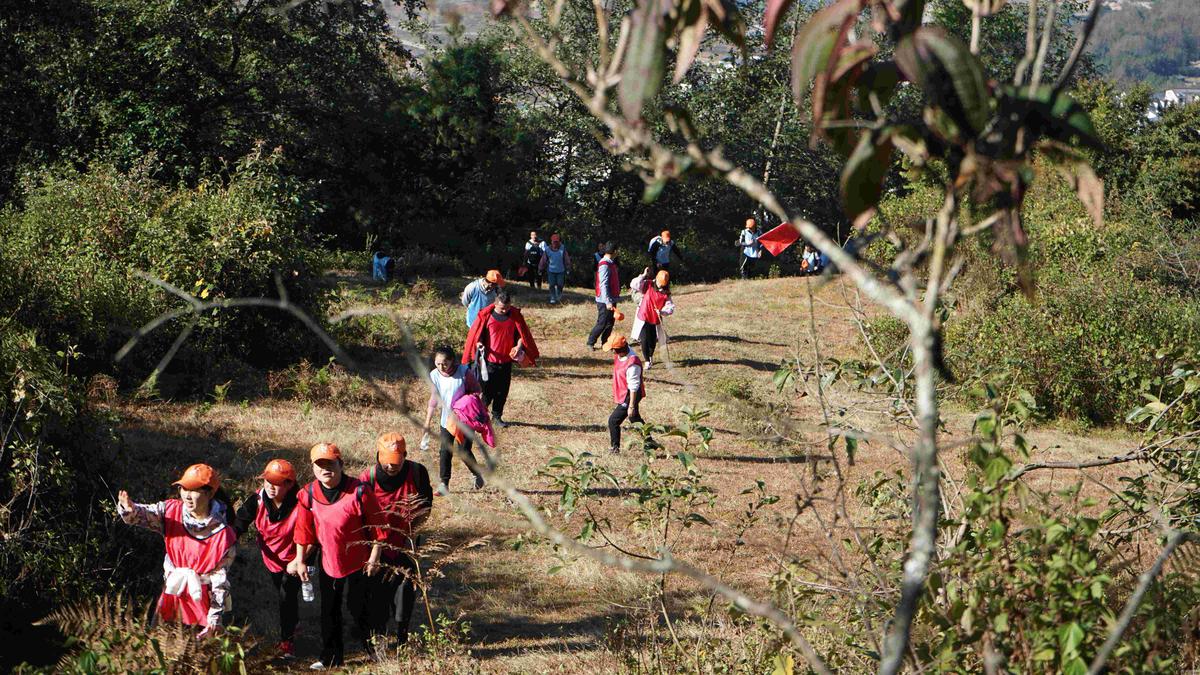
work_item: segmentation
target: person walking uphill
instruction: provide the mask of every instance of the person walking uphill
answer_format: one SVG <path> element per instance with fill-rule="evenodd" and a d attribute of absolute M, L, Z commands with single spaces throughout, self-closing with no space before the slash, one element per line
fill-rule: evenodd
<path fill-rule="evenodd" d="M 179 498 L 151 504 L 134 503 L 124 489 L 118 493 L 118 514 L 125 523 L 154 531 L 163 536 L 165 551 L 163 566 L 165 584 L 156 606 L 159 620 L 203 627 L 196 637 L 206 637 L 221 625 L 222 613 L 230 608 L 230 586 L 227 573 L 236 555 L 236 532 L 227 524 L 230 517 L 228 501 L 219 495 L 220 476 L 210 465 L 196 464 L 187 468 L 173 485 L 179 489 Z"/>
<path fill-rule="evenodd" d="M 627 418 L 636 423 L 643 422 L 640 413 L 640 402 L 645 396 L 642 362 L 630 348 L 625 337 L 621 335 L 614 335 L 604 344 L 604 349 L 614 351 L 613 372 L 613 396 L 616 406 L 608 418 L 608 427 L 610 439 L 610 452 L 615 454 L 620 452 L 621 423 Z"/>
<path fill-rule="evenodd" d="M 468 365 L 457 363 L 452 349 L 443 346 L 436 350 L 434 356 L 434 369 L 430 371 L 431 393 L 423 429 L 428 430 L 434 413 L 440 406 L 439 455 L 439 489 L 448 492 L 456 450 L 475 477 L 475 489 L 481 489 L 485 481 L 472 464 L 476 461 L 472 452 L 472 439 L 467 435 L 461 442 L 456 439 L 453 430 L 453 404 L 465 395 L 481 393 L 482 389 L 474 373 Z"/>
<path fill-rule="evenodd" d="M 400 645 L 407 643 L 410 622 L 415 602 L 415 586 L 409 574 L 416 573 L 414 528 L 418 527 L 429 517 L 433 494 L 427 469 L 421 464 L 408 460 L 405 439 L 398 432 L 387 432 L 376 440 L 376 464 L 362 473 L 359 480 L 371 489 L 384 514 L 384 529 L 386 536 L 381 557 L 384 570 L 370 581 L 371 626 L 375 635 L 385 635 L 389 616 L 396 620 L 396 636 Z"/>
<path fill-rule="evenodd" d="M 288 573 L 287 568 L 296 555 L 295 531 L 300 512 L 298 508 L 298 486 L 294 469 L 286 459 L 272 459 L 259 477 L 262 481 L 260 489 L 249 496 L 238 509 L 236 527 L 239 537 L 253 525 L 257 533 L 257 540 L 263 563 L 269 573 L 277 595 L 280 637 L 277 650 L 282 657 L 291 658 L 294 654 L 294 638 L 299 616 L 298 606 L 301 583 L 299 578 Z"/>
<path fill-rule="evenodd" d="M 683 257 L 677 243 L 672 238 L 669 230 L 663 230 L 660 235 L 650 240 L 648 251 L 651 263 L 655 270 L 669 270 L 672 254 L 682 263 Z"/>
<path fill-rule="evenodd" d="M 660 341 L 666 339 L 662 317 L 673 314 L 675 307 L 670 295 L 669 287 L 670 275 L 668 271 L 660 270 L 651 281 L 648 270 L 631 283 L 631 287 L 641 294 L 633 326 L 633 335 L 640 339 L 644 361 L 643 370 L 650 370 L 656 348 Z"/>
<path fill-rule="evenodd" d="M 300 490 L 298 500 L 301 510 L 295 533 L 296 555 L 288 566 L 288 572 L 308 582 L 307 560 L 314 546 L 320 545 L 319 575 L 322 646 L 319 660 L 311 665 L 312 670 L 321 670 L 344 665 L 342 606 L 343 598 L 353 617 L 356 635 L 371 654 L 369 614 L 366 601 L 367 577 L 378 573 L 381 547 L 378 543 L 386 538 L 381 511 L 373 491 L 368 489 L 358 480 L 345 474 L 339 447 L 330 443 L 319 443 L 311 448 L 309 455 L 315 480 Z"/>
<path fill-rule="evenodd" d="M 594 350 L 598 349 L 597 343 L 606 343 L 613 330 L 615 313 L 620 291 L 619 273 L 615 262 L 617 250 L 615 244 L 609 242 L 605 244 L 604 254 L 597 266 L 595 285 L 597 312 L 597 320 L 588 337 L 588 348 Z"/>
<path fill-rule="evenodd" d="M 744 229 L 740 234 L 736 245 L 741 251 L 740 277 L 744 280 L 755 275 L 757 264 L 763 253 L 763 248 L 758 240 L 762 233 L 759 229 L 755 220 L 751 218 L 746 220 Z"/>
<path fill-rule="evenodd" d="M 485 276 L 470 283 L 465 287 L 460 299 L 462 305 L 467 308 L 466 313 L 466 324 L 469 329 L 473 325 L 478 314 L 483 308 L 493 303 L 500 288 L 504 286 L 506 282 L 499 270 L 489 270 Z"/>
<path fill-rule="evenodd" d="M 553 234 L 551 238 L 549 247 L 541 258 L 540 271 L 545 272 L 550 293 L 549 300 L 550 304 L 556 304 L 560 301 L 565 283 L 565 279 L 570 267 L 570 258 L 566 250 L 563 246 L 559 234 Z"/>
<path fill-rule="evenodd" d="M 503 289 L 498 294 L 490 310 L 481 311 L 467 336 L 461 362 L 465 364 L 475 362 L 481 385 L 484 404 L 490 406 L 495 424 L 500 427 L 507 426 L 503 415 L 511 384 L 513 362 L 518 362 L 522 365 L 535 365 L 539 354 L 534 338 L 519 308 L 511 304 L 511 295 Z"/>
<path fill-rule="evenodd" d="M 526 276 L 531 288 L 540 288 L 542 279 L 541 272 L 542 263 L 547 247 L 545 241 L 539 239 L 537 231 L 531 231 L 529 240 L 525 242 L 523 264 L 526 269 Z"/>

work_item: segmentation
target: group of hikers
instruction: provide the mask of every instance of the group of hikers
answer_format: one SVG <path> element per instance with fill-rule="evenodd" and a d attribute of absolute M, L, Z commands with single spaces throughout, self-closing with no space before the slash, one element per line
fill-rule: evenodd
<path fill-rule="evenodd" d="M 406 643 L 415 599 L 417 528 L 428 518 L 435 493 L 448 494 L 455 456 L 468 467 L 476 490 L 485 486 L 484 468 L 472 453 L 477 441 L 487 467 L 496 441 L 494 427 L 508 427 L 504 415 L 515 365 L 534 367 L 540 356 L 536 341 L 500 270 L 493 269 L 466 285 L 461 295 L 467 331 L 461 355 L 446 345 L 434 350 L 429 378 L 430 395 L 419 448 L 429 450 L 432 418 L 438 414 L 439 473 L 436 493 L 425 465 L 408 459 L 406 439 L 392 430 L 376 438 L 374 463 L 355 478 L 346 474 L 341 451 L 334 443 L 319 442 L 308 451 L 313 481 L 300 487 L 295 469 L 285 458 L 271 459 L 259 476 L 259 488 L 234 510 L 217 470 L 206 464 L 191 465 L 173 485 L 179 497 L 152 504 L 134 503 L 125 490 L 118 494 L 118 513 L 126 523 L 156 531 L 165 539 L 164 586 L 157 605 L 159 619 L 197 626 L 200 637 L 217 630 L 230 606 L 230 571 L 239 537 L 255 528 L 258 547 L 278 597 L 279 656 L 293 656 L 300 597 L 312 601 L 314 580 L 320 590 L 321 652 L 310 668 L 321 671 L 344 663 L 342 604 L 350 610 L 356 635 L 373 655 L 388 637 L 389 622 L 395 622 L 394 639 Z M 665 320 L 676 312 L 671 293 L 671 264 L 684 254 L 666 229 L 649 241 L 648 264 L 627 286 L 635 310 L 628 338 L 615 329 L 624 318 L 617 244 L 600 243 L 595 254 L 594 289 L 597 318 L 587 337 L 588 350 L 612 352 L 612 410 L 607 419 L 610 453 L 620 453 L 622 423 L 642 423 L 641 407 L 657 349 L 667 343 Z M 537 289 L 545 273 L 551 304 L 559 304 L 571 262 L 557 233 L 545 245 L 534 231 L 526 245 L 524 277 Z M 763 249 L 757 224 L 750 218 L 738 238 L 742 277 L 752 276 Z M 829 262 L 806 245 L 801 271 L 815 274 Z M 640 358 L 632 349 L 641 344 Z"/>

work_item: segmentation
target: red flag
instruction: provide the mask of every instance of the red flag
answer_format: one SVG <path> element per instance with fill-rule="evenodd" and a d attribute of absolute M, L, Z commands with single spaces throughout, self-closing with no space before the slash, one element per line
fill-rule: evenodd
<path fill-rule="evenodd" d="M 800 234 L 797 228 L 789 223 L 784 223 L 760 236 L 758 242 L 768 251 L 774 256 L 778 256 L 786 249 L 800 238 Z"/>

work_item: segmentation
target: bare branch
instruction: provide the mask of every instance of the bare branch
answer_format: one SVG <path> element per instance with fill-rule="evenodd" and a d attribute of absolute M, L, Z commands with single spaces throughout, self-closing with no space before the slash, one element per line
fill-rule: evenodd
<path fill-rule="evenodd" d="M 1054 85 L 1055 95 L 1064 89 L 1074 71 L 1095 27 L 1101 5 L 1101 0 L 1091 0 L 1086 18 L 1076 42 Z"/>

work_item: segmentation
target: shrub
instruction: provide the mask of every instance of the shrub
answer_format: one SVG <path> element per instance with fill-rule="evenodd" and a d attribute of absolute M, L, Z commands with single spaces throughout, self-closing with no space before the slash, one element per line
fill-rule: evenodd
<path fill-rule="evenodd" d="M 310 402 L 319 401 L 339 406 L 355 405 L 360 406 L 373 405 L 377 400 L 377 396 L 362 378 L 349 372 L 330 358 L 327 364 L 317 369 L 306 359 L 284 370 L 270 373 L 267 379 L 270 395 L 278 397 L 288 397 Z"/>
<path fill-rule="evenodd" d="M 125 174 L 103 165 L 84 172 L 66 168 L 41 173 L 25 186 L 24 207 L 0 211 L 0 264 L 11 274 L 11 283 L 0 286 L 0 305 L 16 308 L 16 316 L 56 349 L 75 344 L 84 356 L 82 366 L 90 372 L 100 371 L 134 329 L 165 310 L 181 307 L 182 301 L 136 275 L 140 270 L 206 300 L 276 295 L 275 275 L 281 275 L 294 301 L 314 309 L 318 303 L 310 285 L 310 254 L 305 224 L 314 209 L 304 200 L 302 186 L 280 176 L 281 155 L 260 150 L 244 158 L 224 180 L 204 180 L 193 189 L 170 187 L 149 178 L 153 166 L 148 162 Z M 298 323 L 276 311 L 223 309 L 205 313 L 181 355 L 181 369 L 201 373 L 217 359 L 232 356 L 254 363 L 271 363 L 312 343 L 298 331 Z M 143 375 L 161 357 L 182 323 L 178 321 L 148 337 L 134 352 L 133 370 Z"/>

